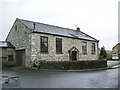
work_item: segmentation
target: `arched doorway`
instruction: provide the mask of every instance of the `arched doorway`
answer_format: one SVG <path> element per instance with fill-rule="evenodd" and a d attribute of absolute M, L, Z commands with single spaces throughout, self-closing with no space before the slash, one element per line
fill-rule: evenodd
<path fill-rule="evenodd" d="M 77 61 L 77 51 L 72 51 L 72 61 Z"/>
<path fill-rule="evenodd" d="M 79 50 L 75 47 L 72 47 L 72 48 L 68 50 L 69 54 L 69 57 L 70 61 L 77 61 L 79 58 L 78 54 L 79 56 Z"/>

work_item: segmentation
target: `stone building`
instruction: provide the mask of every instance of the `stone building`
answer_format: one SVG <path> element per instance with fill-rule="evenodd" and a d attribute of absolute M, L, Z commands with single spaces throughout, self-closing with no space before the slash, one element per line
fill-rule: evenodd
<path fill-rule="evenodd" d="M 40 23 L 26 20 L 20 19 L 16 19 L 6 39 L 6 41 L 10 42 L 15 46 L 16 54 L 17 61 L 18 61 L 20 65 L 25 65 L 26 67 L 30 67 L 32 64 L 33 60 L 40 59 L 38 60 L 49 61 L 71 61 L 90 60 L 98 60 L 98 43 L 99 41 L 92 37 L 80 31 L 80 28 L 77 28 L 77 30 L 70 29 L 56 26 Z"/>
<path fill-rule="evenodd" d="M 114 55 L 115 54 L 119 55 L 119 59 L 120 57 L 120 43 L 116 44 L 112 49 Z"/>
<path fill-rule="evenodd" d="M 10 61 L 13 62 L 14 61 L 15 63 L 15 54 L 14 47 L 10 42 L 0 41 L 0 60 L 4 62 Z"/>

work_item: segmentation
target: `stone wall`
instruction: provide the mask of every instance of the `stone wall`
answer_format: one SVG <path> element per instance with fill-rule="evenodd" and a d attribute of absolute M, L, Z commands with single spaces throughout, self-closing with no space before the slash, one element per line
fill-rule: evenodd
<path fill-rule="evenodd" d="M 0 75 L 2 71 L 2 48 L 0 48 Z M 1 79 L 1 74 L 0 77 Z M 1 81 L 0 83 L 1 85 Z"/>
<path fill-rule="evenodd" d="M 15 50 L 12 48 L 0 48 L 0 60 L 3 61 L 7 62 L 9 58 L 8 57 L 9 55 L 13 55 L 13 62 L 16 62 L 15 57 Z"/>
<path fill-rule="evenodd" d="M 7 61 L 7 48 L 1 48 L 2 52 L 2 56 L 0 57 L 5 58 L 6 58 Z"/>
<path fill-rule="evenodd" d="M 79 51 L 77 59 L 78 58 L 77 62 L 78 61 L 85 60 L 98 60 L 98 43 L 96 42 L 94 42 L 96 46 L 96 51 L 95 55 L 92 55 L 91 52 L 91 43 L 94 41 L 86 41 L 87 43 L 87 55 L 83 55 L 82 52 L 82 41 L 85 41 L 83 40 L 82 40 L 70 38 L 57 36 L 44 34 L 34 33 L 32 33 L 31 38 L 32 36 L 31 40 L 32 44 L 31 45 L 31 60 L 40 59 L 38 60 L 53 61 L 68 61 L 70 60 L 69 55 L 68 49 L 69 51 L 72 47 L 76 47 Z M 40 52 L 40 36 L 47 36 L 48 38 L 48 54 L 44 54 Z M 56 54 L 56 38 L 61 38 L 62 40 L 62 49 L 63 53 L 61 54 Z"/>
<path fill-rule="evenodd" d="M 19 19 L 16 19 L 15 24 L 14 22 L 13 26 L 10 31 L 6 39 L 6 41 L 10 42 L 15 48 L 15 50 L 20 50 L 25 49 L 25 54 L 26 66 L 29 67 L 30 65 L 31 60 L 30 59 L 30 49 L 31 51 L 30 46 L 30 36 L 31 30 L 24 25 L 24 24 L 19 21 Z"/>

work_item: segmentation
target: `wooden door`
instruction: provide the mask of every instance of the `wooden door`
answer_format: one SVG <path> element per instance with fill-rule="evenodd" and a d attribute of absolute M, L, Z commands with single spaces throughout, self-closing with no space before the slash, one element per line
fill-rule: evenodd
<path fill-rule="evenodd" d="M 72 51 L 72 61 L 77 61 L 77 51 Z"/>
<path fill-rule="evenodd" d="M 16 52 L 16 56 L 17 64 L 20 65 L 25 65 L 25 49 L 21 50 L 17 50 Z"/>

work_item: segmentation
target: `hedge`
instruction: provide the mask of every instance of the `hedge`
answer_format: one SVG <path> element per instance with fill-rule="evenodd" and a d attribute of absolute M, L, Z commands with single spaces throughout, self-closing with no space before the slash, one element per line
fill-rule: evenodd
<path fill-rule="evenodd" d="M 107 67 L 107 61 L 105 60 L 92 60 L 90 61 L 40 61 L 40 68 L 43 69 L 62 69 L 67 70 L 68 68 L 68 70 L 72 69 L 72 70 L 87 69 L 102 68 Z"/>

